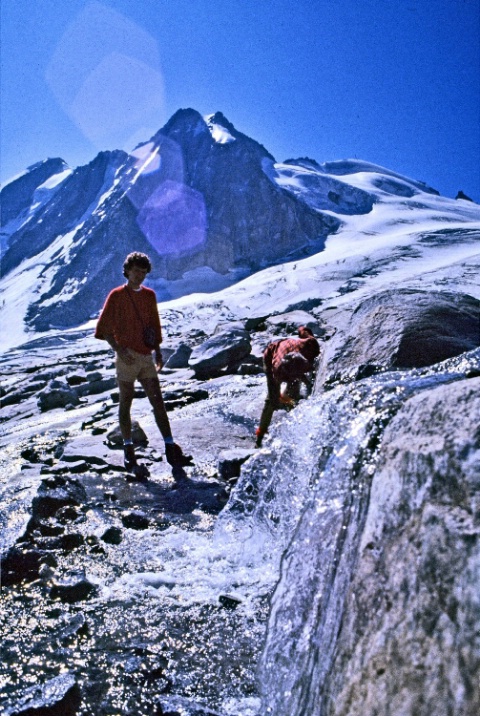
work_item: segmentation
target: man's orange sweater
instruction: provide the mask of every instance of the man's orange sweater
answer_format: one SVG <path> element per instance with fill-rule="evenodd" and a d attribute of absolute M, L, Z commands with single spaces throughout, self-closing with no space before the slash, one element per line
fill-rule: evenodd
<path fill-rule="evenodd" d="M 143 329 L 148 326 L 154 329 L 159 344 L 162 340 L 161 328 L 157 305 L 156 295 L 153 290 L 143 286 L 139 291 L 133 291 L 125 285 L 114 289 L 108 295 L 97 324 L 94 337 L 104 340 L 107 335 L 113 335 L 117 343 L 124 348 L 130 348 L 139 353 L 146 355 L 151 352 L 150 348 L 146 347 L 143 341 Z M 141 321 L 133 304 L 132 299 L 140 315 Z"/>

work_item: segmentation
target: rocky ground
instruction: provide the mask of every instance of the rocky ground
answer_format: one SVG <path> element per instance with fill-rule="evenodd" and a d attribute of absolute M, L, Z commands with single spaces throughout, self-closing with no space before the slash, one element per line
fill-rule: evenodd
<path fill-rule="evenodd" d="M 158 696 L 173 691 L 189 698 L 218 699 L 220 694 L 255 694 L 254 671 L 267 608 L 261 603 L 254 619 L 235 616 L 236 599 L 219 593 L 217 604 L 166 609 L 147 594 L 135 603 L 98 600 L 100 589 L 125 573 L 158 569 L 141 546 L 143 534 L 154 540 L 172 526 L 182 533 L 209 534 L 245 461 L 254 451 L 254 430 L 264 399 L 264 378 L 258 357 L 251 357 L 250 343 L 242 364 L 212 369 L 212 379 L 204 365 L 201 381 L 190 368 L 165 368 L 160 379 L 176 440 L 194 457 L 194 466 L 173 474 L 163 455 L 163 444 L 144 394 L 139 387 L 132 412 L 138 453 L 151 474 L 146 481 L 135 481 L 124 472 L 117 423 L 118 394 L 114 377 L 113 354 L 91 336 L 75 333 L 61 339 L 35 341 L 25 350 L 11 352 L 2 360 L 5 376 L 3 408 L 2 584 L 3 608 L 2 689 L 8 714 L 25 713 L 42 703 L 50 714 L 61 705 L 61 714 L 163 714 Z M 165 358 L 173 354 L 173 348 L 165 349 Z"/>
<path fill-rule="evenodd" d="M 467 485 L 474 483 L 479 435 L 463 428 L 453 447 L 449 444 L 448 411 L 439 412 L 437 403 L 423 415 L 412 396 L 458 382 L 458 417 L 463 427 L 478 410 L 478 302 L 468 295 L 412 290 L 387 291 L 318 313 L 315 307 L 281 316 L 259 317 L 242 324 L 226 321 L 215 331 L 193 327 L 167 331 L 162 387 L 176 440 L 194 457 L 194 466 L 174 473 L 164 459 L 163 445 L 145 396 L 139 388 L 132 412 L 138 453 L 151 474 L 146 481 L 134 481 L 123 470 L 117 423 L 117 398 L 112 353 L 88 331 L 73 331 L 36 340 L 4 355 L 0 510 L 2 549 L 2 708 L 8 716 L 52 715 L 105 716 L 258 716 L 266 703 L 277 704 L 275 712 L 293 716 L 290 700 L 311 704 L 305 713 L 323 715 L 339 698 L 347 715 L 353 695 L 358 695 L 357 714 L 393 689 L 400 705 L 395 714 L 430 714 L 422 682 L 402 682 L 406 666 L 384 687 L 382 670 L 373 679 L 365 652 L 385 634 L 375 620 L 377 586 L 374 578 L 364 602 L 372 611 L 356 617 L 355 603 L 361 585 L 350 591 L 351 605 L 331 615 L 331 623 L 356 623 L 354 634 L 326 630 L 336 662 L 318 642 L 324 612 L 329 615 L 328 589 L 311 587 L 324 576 L 341 595 L 347 594 L 342 581 L 370 571 L 360 547 L 362 531 L 390 496 L 367 488 L 357 522 L 350 508 L 355 493 L 350 470 L 363 472 L 365 486 L 376 483 L 376 463 L 366 461 L 365 455 L 387 456 L 383 472 L 400 476 L 409 452 L 419 471 L 419 496 L 427 467 L 434 477 L 438 472 L 435 461 L 418 459 L 431 424 L 432 444 L 448 485 L 453 469 L 443 456 L 453 454 Z M 261 351 L 273 336 L 294 335 L 296 326 L 307 323 L 318 333 L 323 347 L 314 396 L 290 414 L 276 413 L 265 450 L 254 450 L 254 433 L 265 395 L 265 379 L 261 365 Z M 257 516 L 288 550 L 271 612 L 271 599 L 278 573 L 265 580 L 245 547 L 241 567 L 257 585 L 250 593 L 232 566 L 236 559 L 221 544 L 228 536 L 228 523 L 216 544 L 212 537 L 224 516 L 243 513 Z M 476 673 L 475 650 L 467 648 L 475 606 L 474 597 L 464 602 L 466 628 L 456 627 L 454 612 L 440 635 L 445 647 L 438 654 L 438 676 L 452 658 L 459 659 L 470 691 L 445 700 L 445 715 L 453 702 L 465 712 L 477 701 L 471 675 Z M 452 567 L 423 574 L 416 612 L 440 610 L 462 575 Z M 324 491 L 339 490 L 345 481 L 345 508 L 356 530 L 350 553 L 328 551 L 329 537 L 343 545 L 344 529 L 337 494 L 330 505 L 340 536 L 337 541 Z M 397 422 L 407 437 L 388 452 L 389 422 L 405 401 L 405 422 Z M 439 630 L 413 621 L 409 633 L 426 649 Z M 405 541 L 400 533 L 393 562 L 381 567 L 393 585 Z M 478 532 L 468 531 L 468 555 L 461 540 L 455 564 L 476 554 Z M 291 640 L 292 614 L 299 618 L 299 630 L 314 624 L 301 644 Z M 320 566 L 300 584 L 301 568 L 307 557 Z M 457 494 L 439 516 L 447 526 L 458 505 Z M 404 687 L 422 709 L 401 711 Z M 354 651 L 359 665 L 356 673 L 338 669 Z M 430 528 L 418 538 L 420 552 L 428 541 L 438 560 Z M 362 424 L 369 426 L 358 455 L 347 456 L 358 442 Z M 403 625 L 406 613 L 399 596 L 392 611 Z M 278 682 L 282 674 L 294 683 L 288 699 Z M 348 561 L 350 571 L 327 566 L 332 558 Z M 303 600 L 305 612 L 289 608 L 290 600 Z M 381 654 L 388 666 L 397 657 L 386 651 Z M 417 510 L 413 487 L 405 498 Z M 438 499 L 439 487 L 432 477 L 432 498 Z M 310 611 L 323 594 L 326 603 Z M 445 645 L 454 633 L 459 645 Z M 416 435 L 418 444 L 409 445 L 408 435 Z M 458 677 L 451 672 L 448 690 Z M 257 677 L 263 651 L 263 672 Z M 446 447 L 434 448 L 441 437 Z"/>

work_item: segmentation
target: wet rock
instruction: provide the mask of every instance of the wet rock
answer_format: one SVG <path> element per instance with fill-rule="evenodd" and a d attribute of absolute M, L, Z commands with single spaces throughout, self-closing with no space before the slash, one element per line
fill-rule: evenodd
<path fill-rule="evenodd" d="M 232 448 L 234 449 L 225 450 L 220 453 L 218 463 L 218 469 L 220 477 L 227 482 L 237 479 L 240 475 L 241 467 L 256 451 L 252 449 Z"/>
<path fill-rule="evenodd" d="M 22 581 L 31 582 L 37 579 L 43 562 L 44 553 L 41 550 L 28 548 L 24 549 L 19 546 L 13 546 L 1 558 L 0 564 L 1 580 L 2 586 L 10 586 L 21 583 Z"/>
<path fill-rule="evenodd" d="M 58 599 L 64 603 L 70 604 L 85 600 L 94 595 L 97 591 L 97 587 L 93 584 L 83 575 L 73 575 L 69 578 L 61 582 L 57 582 L 50 588 L 50 595 L 52 599 Z"/>
<path fill-rule="evenodd" d="M 219 595 L 219 601 L 221 605 L 227 609 L 235 609 L 243 602 L 243 598 L 235 594 L 230 593 L 226 594 Z"/>
<path fill-rule="evenodd" d="M 32 502 L 32 517 L 37 520 L 53 517 L 60 508 L 67 506 L 78 506 L 86 502 L 86 492 L 84 487 L 77 481 L 73 479 L 68 480 L 60 476 L 56 476 L 43 481 L 38 491 Z"/>
<path fill-rule="evenodd" d="M 81 611 L 68 621 L 68 622 L 65 626 L 61 628 L 58 634 L 58 638 L 62 640 L 66 640 L 75 635 L 80 634 L 84 634 L 88 633 L 88 628 L 85 616 Z"/>
<path fill-rule="evenodd" d="M 56 537 L 64 533 L 64 527 L 60 524 L 55 521 L 50 520 L 37 520 L 31 519 L 27 527 L 27 533 L 36 530 L 44 537 Z"/>
<path fill-rule="evenodd" d="M 188 368 L 189 362 L 190 357 L 192 352 L 192 348 L 188 344 L 184 343 L 180 343 L 176 350 L 174 352 L 168 359 L 165 364 L 165 367 L 172 369 L 179 369 Z"/>
<path fill-rule="evenodd" d="M 59 550 L 68 553 L 84 544 L 85 541 L 83 536 L 79 533 L 70 533 L 54 537 L 43 537 L 35 541 L 36 545 L 41 549 L 47 551 L 52 551 Z"/>
<path fill-rule="evenodd" d="M 204 379 L 217 376 L 224 370 L 232 367 L 236 369 L 241 362 L 250 352 L 251 346 L 249 333 L 242 328 L 236 326 L 219 332 L 193 350 L 188 363 L 189 367 L 193 369 L 197 378 Z"/>
<path fill-rule="evenodd" d="M 62 507 L 56 512 L 55 517 L 57 521 L 64 525 L 77 520 L 82 516 L 79 510 L 75 506 L 71 505 L 66 506 Z"/>
<path fill-rule="evenodd" d="M 123 538 L 122 531 L 119 527 L 111 526 L 102 534 L 101 539 L 105 542 L 109 544 L 115 545 L 119 545 Z"/>
<path fill-rule="evenodd" d="M 324 379 L 326 383 L 349 379 L 359 379 L 385 369 L 397 368 L 402 369 L 429 366 L 473 349 L 480 345 L 480 301 L 468 295 L 442 292 L 425 292 L 411 289 L 386 290 L 362 301 L 353 312 L 344 330 L 339 330 L 328 346 L 328 354 L 324 361 Z"/>
<path fill-rule="evenodd" d="M 336 485 L 322 480 L 295 529 L 295 537 L 283 555 L 281 585 L 272 601 L 272 615 L 261 677 L 268 699 L 263 710 L 283 716 L 300 713 L 334 713 L 338 716 L 361 716 L 374 713 L 419 716 L 477 713 L 480 700 L 478 651 L 476 647 L 479 608 L 478 571 L 480 560 L 480 527 L 477 519 L 480 493 L 480 377 L 428 388 L 405 400 L 384 430 L 371 486 L 362 465 L 354 482 L 349 480 L 339 489 L 348 469 L 336 474 Z M 286 632 L 302 635 L 305 642 L 294 649 L 282 640 Z"/>
<path fill-rule="evenodd" d="M 148 529 L 149 525 L 149 518 L 143 513 L 139 511 L 125 511 L 121 517 L 122 523 L 124 527 L 133 529 L 137 530 L 141 530 Z"/>
<path fill-rule="evenodd" d="M 76 716 L 80 707 L 81 699 L 80 689 L 73 674 L 63 673 L 42 684 L 36 685 L 25 690 L 23 694 L 14 705 L 6 709 L 5 716 Z"/>

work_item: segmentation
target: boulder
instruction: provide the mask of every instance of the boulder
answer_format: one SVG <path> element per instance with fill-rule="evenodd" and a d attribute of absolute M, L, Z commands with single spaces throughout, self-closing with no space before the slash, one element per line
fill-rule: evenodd
<path fill-rule="evenodd" d="M 188 344 L 184 343 L 180 343 L 180 344 L 174 352 L 168 359 L 165 363 L 165 367 L 171 369 L 175 369 L 188 368 L 189 362 L 190 357 L 192 352 L 192 348 Z"/>
<path fill-rule="evenodd" d="M 243 358 L 249 355 L 251 348 L 250 337 L 248 332 L 242 328 L 235 326 L 231 328 L 222 330 L 197 347 L 193 349 L 188 364 L 194 371 L 197 378 L 204 379 L 219 376 L 224 369 L 237 369 Z"/>
<path fill-rule="evenodd" d="M 66 380 L 59 380 L 57 379 L 50 382 L 47 387 L 38 394 L 37 402 L 39 409 L 43 412 L 58 408 L 64 408 L 68 406 L 74 406 L 78 405 L 80 401 L 76 392 L 72 390 Z"/>
<path fill-rule="evenodd" d="M 323 367 L 323 376 L 325 383 L 363 378 L 385 369 L 403 369 L 427 367 L 480 346 L 480 301 L 468 295 L 442 292 L 426 292 L 410 289 L 385 290 L 362 301 L 354 310 L 346 326 L 338 331 L 329 344 Z M 335 316 L 330 316 L 329 320 L 335 323 Z"/>
<path fill-rule="evenodd" d="M 140 446 L 144 446 L 148 445 L 148 437 L 137 421 L 133 420 L 132 423 L 132 439 L 134 444 Z M 121 448 L 123 445 L 123 439 L 118 425 L 117 425 L 107 433 L 107 444 L 113 448 Z"/>

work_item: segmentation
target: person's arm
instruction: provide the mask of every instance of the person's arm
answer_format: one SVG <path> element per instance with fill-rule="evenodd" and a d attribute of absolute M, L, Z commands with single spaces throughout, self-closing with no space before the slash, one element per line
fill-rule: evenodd
<path fill-rule="evenodd" d="M 114 351 L 121 359 L 124 362 L 128 365 L 134 363 L 134 358 L 128 348 L 125 348 L 119 345 L 116 341 L 113 334 L 104 334 L 103 338 L 104 338 Z"/>
<path fill-rule="evenodd" d="M 164 365 L 163 358 L 159 344 L 155 349 L 155 362 L 157 370 L 157 372 L 160 372 L 163 368 Z"/>

